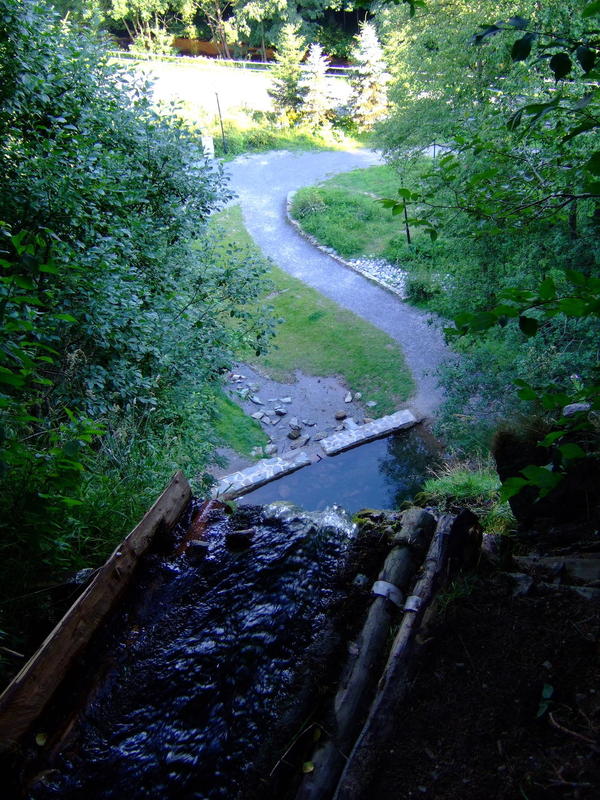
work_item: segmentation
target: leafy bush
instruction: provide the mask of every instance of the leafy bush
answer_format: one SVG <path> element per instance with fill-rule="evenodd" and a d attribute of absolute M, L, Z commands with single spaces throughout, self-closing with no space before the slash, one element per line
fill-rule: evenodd
<path fill-rule="evenodd" d="M 0 236 L 0 459 L 1 579 L 5 590 L 19 593 L 33 570 L 61 568 L 106 549 L 131 521 L 131 507 L 139 514 L 177 466 L 186 466 L 190 474 L 200 475 L 214 447 L 210 431 L 214 395 L 234 350 L 243 345 L 262 350 L 269 326 L 254 302 L 261 291 L 262 262 L 240 257 L 232 247 L 224 264 L 219 254 L 217 236 L 206 233 L 206 218 L 229 196 L 220 170 L 204 161 L 200 141 L 183 120 L 153 111 L 145 85 L 109 65 L 101 44 L 83 30 L 62 23 L 42 4 L 0 0 Z M 96 509 L 106 508 L 111 497 L 110 523 L 98 525 L 99 543 L 88 549 L 83 528 Z"/>

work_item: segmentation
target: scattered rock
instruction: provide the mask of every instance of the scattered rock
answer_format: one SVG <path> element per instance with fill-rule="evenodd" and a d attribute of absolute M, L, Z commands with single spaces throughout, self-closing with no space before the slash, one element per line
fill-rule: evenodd
<path fill-rule="evenodd" d="M 349 392 L 345 395 L 344 400 L 345 401 L 343 402 L 348 403 L 352 402 L 352 394 L 353 393 Z"/>
<path fill-rule="evenodd" d="M 256 395 L 251 395 L 249 398 L 252 403 L 259 405 L 264 405 L 264 402 Z"/>
<path fill-rule="evenodd" d="M 248 385 L 251 391 L 253 392 L 257 392 L 259 388 L 258 384 L 254 383 L 249 383 Z"/>
<path fill-rule="evenodd" d="M 277 416 L 271 418 L 270 423 L 271 421 L 271 425 L 275 426 L 276 425 L 281 421 L 281 417 Z"/>
<path fill-rule="evenodd" d="M 263 448 L 261 447 L 253 447 L 251 451 L 251 456 L 256 458 L 257 457 L 262 457 L 263 453 Z"/>
<path fill-rule="evenodd" d="M 230 531 L 226 531 L 225 540 L 228 547 L 235 548 L 239 548 L 248 547 L 251 543 L 252 539 L 255 534 L 255 530 L 252 528 L 247 529 Z"/>
<path fill-rule="evenodd" d="M 307 444 L 310 439 L 310 437 L 306 436 L 299 438 L 290 445 L 290 449 L 294 450 L 304 446 Z"/>
<path fill-rule="evenodd" d="M 335 427 L 335 431 L 338 432 L 340 432 L 344 430 L 344 425 L 339 425 Z"/>
<path fill-rule="evenodd" d="M 533 579 L 531 576 L 524 573 L 505 573 L 512 579 L 514 586 L 513 593 L 513 597 L 518 597 L 527 595 L 533 585 Z"/>
<path fill-rule="evenodd" d="M 375 408 L 373 407 L 377 406 L 377 402 L 372 400 L 366 402 L 366 406 L 370 408 Z"/>
<path fill-rule="evenodd" d="M 363 422 L 364 424 L 368 424 L 373 422 L 374 420 L 375 419 L 367 416 L 365 416 Z"/>
<path fill-rule="evenodd" d="M 301 426 L 297 418 L 296 417 L 292 417 L 288 422 L 289 426 L 292 430 L 296 430 L 300 431 L 301 430 Z"/>
<path fill-rule="evenodd" d="M 294 440 L 299 438 L 300 436 L 300 429 L 294 428 L 293 428 L 287 434 L 288 438 Z"/>
<path fill-rule="evenodd" d="M 354 400 L 357 401 L 362 399 L 362 393 L 360 392 L 356 392 L 354 395 Z"/>
<path fill-rule="evenodd" d="M 186 558 L 190 563 L 195 564 L 202 562 L 208 553 L 209 549 L 209 544 L 207 541 L 197 540 L 193 540 L 188 545 L 185 551 Z"/>
<path fill-rule="evenodd" d="M 327 438 L 328 434 L 329 433 L 325 432 L 322 431 L 317 433 L 313 436 L 313 440 L 316 441 L 320 441 L 323 439 Z"/>
<path fill-rule="evenodd" d="M 250 390 L 246 387 L 243 388 L 237 391 L 238 396 L 242 399 L 247 399 L 250 393 Z"/>
<path fill-rule="evenodd" d="M 263 424 L 268 425 L 272 424 L 272 422 L 271 418 L 266 415 L 263 415 L 262 420 Z"/>
<path fill-rule="evenodd" d="M 347 415 L 347 412 L 343 410 L 338 410 L 340 411 L 335 412 L 335 419 L 338 420 L 342 420 L 346 419 Z"/>
<path fill-rule="evenodd" d="M 344 421 L 344 428 L 347 430 L 354 430 L 358 428 L 359 426 L 355 420 L 351 417 L 347 417 Z"/>
<path fill-rule="evenodd" d="M 261 411 L 258 411 L 251 414 L 251 417 L 257 420 L 261 420 L 264 415 L 265 414 Z"/>
<path fill-rule="evenodd" d="M 95 568 L 88 567 L 90 568 L 83 568 L 78 571 L 70 578 L 69 583 L 77 585 L 82 585 L 88 582 L 97 571 Z"/>
<path fill-rule="evenodd" d="M 276 455 L 278 451 L 277 445 L 273 444 L 268 445 L 264 447 L 264 452 L 265 454 L 270 456 L 272 455 Z"/>
<path fill-rule="evenodd" d="M 239 382 L 245 379 L 245 376 L 241 375 L 242 374 L 231 373 L 230 376 L 230 380 L 233 382 Z"/>
<path fill-rule="evenodd" d="M 591 404 L 584 402 L 574 403 L 566 405 L 562 410 L 563 416 L 568 417 L 573 416 L 578 413 L 587 412 L 591 410 Z"/>
<path fill-rule="evenodd" d="M 316 426 L 316 421 L 302 420 L 302 423 L 305 425 L 309 427 L 312 427 Z"/>
<path fill-rule="evenodd" d="M 371 582 L 369 578 L 364 574 L 360 573 L 355 576 L 352 584 L 360 588 L 366 588 Z"/>
<path fill-rule="evenodd" d="M 280 416 L 281 417 L 286 415 L 287 411 L 278 405 L 274 410 L 276 415 Z"/>
<path fill-rule="evenodd" d="M 292 398 L 288 396 L 288 397 L 279 398 L 280 402 L 286 404 L 291 404 L 292 402 Z"/>
<path fill-rule="evenodd" d="M 275 414 L 275 410 L 272 408 L 265 408 L 264 411 L 265 414 L 269 416 L 274 416 Z"/>

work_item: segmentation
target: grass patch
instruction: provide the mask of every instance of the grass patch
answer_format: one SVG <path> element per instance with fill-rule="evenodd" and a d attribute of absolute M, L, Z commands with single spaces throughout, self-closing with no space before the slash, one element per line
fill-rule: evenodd
<path fill-rule="evenodd" d="M 242 455 L 250 456 L 253 448 L 263 446 L 269 442 L 268 438 L 257 421 L 246 415 L 238 405 L 223 393 L 217 396 L 215 406 L 217 417 L 214 427 L 215 433 L 224 444 Z"/>
<path fill-rule="evenodd" d="M 361 391 L 365 400 L 371 399 L 377 402 L 377 414 L 387 413 L 396 409 L 414 391 L 414 384 L 400 348 L 388 335 L 271 264 L 268 275 L 272 287 L 265 299 L 272 306 L 274 316 L 282 320 L 278 326 L 271 351 L 258 359 L 248 354 L 242 355 L 277 380 L 293 380 L 293 370 L 299 369 L 308 374 L 325 376 L 336 375 L 343 379 L 353 391 Z M 234 243 L 255 259 L 258 249 L 244 227 L 240 206 L 233 206 L 213 216 L 213 223 L 223 230 L 222 246 L 225 252 Z"/>
<path fill-rule="evenodd" d="M 392 166 L 375 166 L 338 175 L 316 186 L 302 188 L 295 194 L 291 208 L 291 214 L 307 233 L 311 234 L 322 244 L 332 248 L 343 257 L 352 258 L 367 256 L 387 258 L 393 262 L 396 248 L 405 238 L 402 221 L 376 201 L 378 197 L 394 197 L 401 183 L 401 177 Z M 422 234 L 416 229 L 412 234 L 417 240 Z"/>
<path fill-rule="evenodd" d="M 499 477 L 490 459 L 471 462 L 457 461 L 444 467 L 424 482 L 422 491 L 418 496 L 418 501 L 427 505 L 433 505 L 445 510 L 451 510 L 454 506 L 466 507 L 479 516 L 485 533 L 506 534 L 514 530 L 516 523 L 508 503 L 500 503 L 499 496 L 501 486 Z"/>

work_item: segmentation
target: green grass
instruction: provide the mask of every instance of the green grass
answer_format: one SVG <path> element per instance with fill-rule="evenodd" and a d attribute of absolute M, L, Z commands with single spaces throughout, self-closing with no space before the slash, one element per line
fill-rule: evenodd
<path fill-rule="evenodd" d="M 413 392 L 414 384 L 398 345 L 386 334 L 271 264 L 268 275 L 272 287 L 265 299 L 273 308 L 274 317 L 284 320 L 278 326 L 271 351 L 258 359 L 248 354 L 242 355 L 277 380 L 293 380 L 293 371 L 299 369 L 308 374 L 322 376 L 336 375 L 343 379 L 353 391 L 361 391 L 365 400 L 373 399 L 377 402 L 377 414 L 392 412 Z M 213 218 L 213 224 L 221 226 L 224 232 L 222 245 L 224 250 L 233 243 L 255 256 L 257 249 L 244 227 L 240 207 L 236 205 L 221 212 Z"/>
<path fill-rule="evenodd" d="M 250 455 L 253 448 L 266 445 L 269 440 L 257 421 L 246 415 L 241 408 L 224 394 L 220 394 L 216 400 L 217 421 L 214 426 L 215 432 L 225 445 L 243 455 Z"/>
<path fill-rule="evenodd" d="M 402 176 L 395 167 L 385 165 L 366 168 L 340 174 L 316 186 L 302 188 L 295 194 L 291 208 L 291 215 L 307 233 L 313 236 L 322 244 L 332 248 L 340 255 L 347 258 L 372 257 L 383 257 L 402 266 L 404 257 L 410 256 L 411 248 L 406 249 L 406 239 L 403 220 L 377 202 L 380 197 L 397 197 L 397 190 L 408 180 L 413 181 L 425 164 L 422 159 L 410 164 Z M 411 234 L 414 246 L 428 237 L 418 228 L 412 227 Z"/>
<path fill-rule="evenodd" d="M 499 497 L 501 482 L 492 461 L 488 458 L 467 462 L 458 461 L 447 465 L 424 482 L 422 491 L 418 497 L 419 502 L 446 510 L 456 507 L 466 507 L 477 514 L 486 533 L 505 534 L 513 531 L 516 524 L 508 503 L 500 503 Z"/>

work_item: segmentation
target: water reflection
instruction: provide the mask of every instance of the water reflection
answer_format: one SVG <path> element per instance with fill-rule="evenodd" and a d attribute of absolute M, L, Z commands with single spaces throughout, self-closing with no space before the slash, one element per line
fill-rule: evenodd
<path fill-rule="evenodd" d="M 403 501 L 413 496 L 420 488 L 430 468 L 436 464 L 439 456 L 435 441 L 423 431 L 414 429 L 360 446 L 334 457 L 325 457 L 318 463 L 293 473 L 256 490 L 239 499 L 239 503 L 263 504 L 279 500 L 290 501 L 309 510 L 320 510 L 335 503 L 352 513 L 366 507 L 389 509 L 397 508 Z"/>

